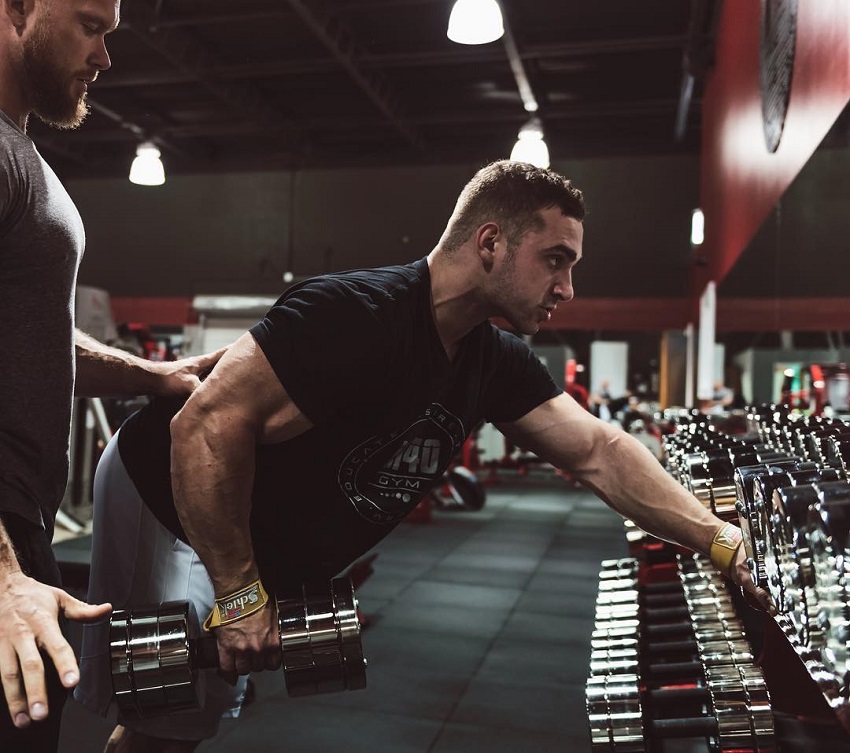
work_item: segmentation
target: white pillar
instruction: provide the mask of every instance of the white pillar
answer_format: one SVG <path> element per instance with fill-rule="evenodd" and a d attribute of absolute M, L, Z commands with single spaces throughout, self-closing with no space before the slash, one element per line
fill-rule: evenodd
<path fill-rule="evenodd" d="M 692 408 L 694 404 L 694 327 L 693 323 L 689 322 L 684 331 L 686 347 L 685 391 L 685 395 L 684 404 L 686 408 Z"/>
<path fill-rule="evenodd" d="M 713 385 L 715 374 L 714 364 L 715 348 L 716 304 L 716 287 L 714 281 L 709 281 L 700 299 L 700 319 L 699 323 L 697 379 L 697 400 L 712 400 L 714 392 Z"/>

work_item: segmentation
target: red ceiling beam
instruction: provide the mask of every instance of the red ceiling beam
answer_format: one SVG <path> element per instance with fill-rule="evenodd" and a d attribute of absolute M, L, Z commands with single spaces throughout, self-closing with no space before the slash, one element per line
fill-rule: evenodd
<path fill-rule="evenodd" d="M 728 298 L 718 299 L 716 328 L 718 332 L 745 331 L 850 331 L 850 299 L 842 298 L 805 298 L 759 299 Z"/>
<path fill-rule="evenodd" d="M 748 331 L 850 331 L 850 298 L 802 298 L 768 299 L 719 298 L 717 305 L 717 332 Z M 682 329 L 688 324 L 689 299 L 684 298 L 580 298 L 558 307 L 550 321 L 542 323 L 541 330 L 658 331 Z M 143 322 L 155 326 L 178 326 L 197 323 L 198 316 L 192 306 L 192 297 L 115 297 L 110 300 L 115 322 Z M 511 329 L 505 320 L 496 320 L 497 325 Z"/>

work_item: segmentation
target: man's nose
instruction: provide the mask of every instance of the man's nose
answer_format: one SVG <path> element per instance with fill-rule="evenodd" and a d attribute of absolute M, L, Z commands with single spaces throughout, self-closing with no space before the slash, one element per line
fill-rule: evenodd
<path fill-rule="evenodd" d="M 101 37 L 96 48 L 93 52 L 88 61 L 90 65 L 101 71 L 109 69 L 111 66 L 111 60 L 106 45 L 105 38 Z"/>
<path fill-rule="evenodd" d="M 570 275 L 566 279 L 556 282 L 553 292 L 554 296 L 560 300 L 566 302 L 571 300 L 574 296 L 574 290 Z"/>

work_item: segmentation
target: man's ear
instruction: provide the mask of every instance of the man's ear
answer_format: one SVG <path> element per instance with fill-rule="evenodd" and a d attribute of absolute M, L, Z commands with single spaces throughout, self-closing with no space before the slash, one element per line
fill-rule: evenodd
<path fill-rule="evenodd" d="M 492 222 L 488 222 L 478 228 L 475 235 L 476 246 L 480 253 L 489 254 L 494 254 L 496 249 L 495 246 L 500 234 L 500 230 L 497 224 Z"/>
<path fill-rule="evenodd" d="M 9 18 L 14 28 L 20 32 L 26 24 L 27 18 L 33 9 L 33 0 L 2 0 L 3 4 L 3 11 Z"/>

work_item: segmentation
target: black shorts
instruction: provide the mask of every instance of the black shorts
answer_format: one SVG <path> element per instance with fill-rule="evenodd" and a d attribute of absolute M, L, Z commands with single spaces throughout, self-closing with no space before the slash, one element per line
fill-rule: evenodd
<path fill-rule="evenodd" d="M 24 751 L 35 753 L 52 753 L 58 749 L 59 731 L 64 704 L 67 698 L 68 691 L 62 686 L 51 660 L 42 652 L 47 680 L 49 715 L 44 721 L 31 723 L 25 730 L 18 729 L 12 723 L 6 703 L 5 696 L 0 689 L 0 751 Z M 21 568 L 25 574 L 48 585 L 61 586 L 61 578 L 54 554 L 46 533 L 42 528 L 12 513 L 0 512 L 0 519 L 15 549 Z"/>

